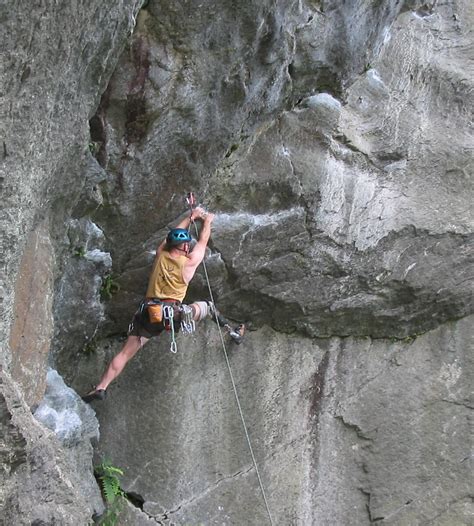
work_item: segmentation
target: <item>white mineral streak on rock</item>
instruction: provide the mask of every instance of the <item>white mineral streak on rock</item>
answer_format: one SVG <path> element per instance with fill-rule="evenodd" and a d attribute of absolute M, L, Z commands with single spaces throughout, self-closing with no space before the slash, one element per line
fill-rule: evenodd
<path fill-rule="evenodd" d="M 407 165 L 407 161 L 408 160 L 405 159 L 398 161 L 388 164 L 384 167 L 384 171 L 388 172 L 389 173 L 406 170 Z"/>
<path fill-rule="evenodd" d="M 109 252 L 104 252 L 98 249 L 92 249 L 94 250 L 87 251 L 84 256 L 86 259 L 95 263 L 102 263 L 106 267 L 110 269 L 112 266 L 112 260 L 111 256 Z"/>
<path fill-rule="evenodd" d="M 35 413 L 36 418 L 57 435 L 60 440 L 67 440 L 74 437 L 80 428 L 82 422 L 77 414 L 67 409 L 57 411 L 43 403 L 38 408 Z"/>
<path fill-rule="evenodd" d="M 34 414 L 36 418 L 57 435 L 60 440 L 67 443 L 75 442 L 79 443 L 85 433 L 87 437 L 98 439 L 99 435 L 98 423 L 92 409 L 83 403 L 77 393 L 66 385 L 60 375 L 54 369 L 49 369 L 47 375 L 47 387 L 45 396 L 43 400 L 36 409 Z"/>
<path fill-rule="evenodd" d="M 226 213 L 220 214 L 217 215 L 214 222 L 217 226 L 221 224 L 230 224 L 233 228 L 237 228 L 240 224 L 246 224 L 257 227 L 272 224 L 276 224 L 286 219 L 299 215 L 305 211 L 300 207 L 294 207 L 289 209 L 274 213 L 258 214 L 252 214 L 244 212 L 238 212 L 230 214 Z"/>
<path fill-rule="evenodd" d="M 295 207 L 290 209 L 275 213 L 267 214 L 253 214 L 240 212 L 229 214 L 226 213 L 217 215 L 215 221 L 216 228 L 221 228 L 241 231 L 239 239 L 239 243 L 232 258 L 234 264 L 245 250 L 245 243 L 249 235 L 255 232 L 260 228 L 270 225 L 277 225 L 291 217 L 301 217 L 304 211 L 301 207 Z"/>
<path fill-rule="evenodd" d="M 86 224 L 86 230 L 88 234 L 92 237 L 100 238 L 104 238 L 104 234 L 101 228 L 93 222 L 89 220 Z"/>
<path fill-rule="evenodd" d="M 457 363 L 457 359 L 452 363 L 444 363 L 441 368 L 439 375 L 440 380 L 445 384 L 449 391 L 458 382 L 463 372 L 461 366 Z"/>
<path fill-rule="evenodd" d="M 371 86 L 377 89 L 380 89 L 384 91 L 387 91 L 387 87 L 381 78 L 377 70 L 373 69 L 369 69 L 366 73 L 367 78 Z"/>
<path fill-rule="evenodd" d="M 321 93 L 314 95 L 305 99 L 304 103 L 307 107 L 312 108 L 316 108 L 322 106 L 328 107 L 336 111 L 340 111 L 342 106 L 339 100 L 338 100 L 331 95 L 327 93 Z"/>

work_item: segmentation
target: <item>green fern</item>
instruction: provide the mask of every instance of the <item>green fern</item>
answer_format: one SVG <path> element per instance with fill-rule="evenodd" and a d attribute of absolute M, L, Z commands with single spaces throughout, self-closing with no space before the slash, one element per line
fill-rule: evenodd
<path fill-rule="evenodd" d="M 115 506 L 112 510 L 112 508 L 108 508 L 104 515 L 101 519 L 99 523 L 99 526 L 116 526 L 117 524 L 122 507 Z"/>
<path fill-rule="evenodd" d="M 107 474 L 118 474 L 119 476 L 123 476 L 124 474 L 123 470 L 108 463 L 108 461 L 103 462 L 104 470 Z"/>
<path fill-rule="evenodd" d="M 121 495 L 122 491 L 120 487 L 117 479 L 110 476 L 105 476 L 101 478 L 102 489 L 107 503 L 112 504 L 115 500 L 115 498 Z"/>
<path fill-rule="evenodd" d="M 119 477 L 124 475 L 123 471 L 119 468 L 112 465 L 108 460 L 104 460 L 100 465 L 95 468 L 96 475 L 99 480 L 107 503 L 113 503 L 118 496 L 123 496 L 124 493 L 120 486 L 120 482 Z"/>

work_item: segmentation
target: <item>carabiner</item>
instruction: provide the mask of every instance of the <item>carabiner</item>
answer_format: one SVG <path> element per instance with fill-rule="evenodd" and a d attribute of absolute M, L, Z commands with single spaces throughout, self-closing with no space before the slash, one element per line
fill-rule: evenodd
<path fill-rule="evenodd" d="M 195 197 L 193 192 L 189 192 L 186 197 L 185 199 L 187 204 L 192 208 L 195 206 L 196 206 L 196 202 Z"/>
<path fill-rule="evenodd" d="M 173 354 L 177 352 L 177 344 L 175 339 L 174 320 L 173 321 L 174 315 L 174 307 L 166 304 L 163 308 L 163 316 L 165 321 L 164 324 L 166 330 L 171 330 L 171 339 L 170 350 Z M 168 323 L 168 328 L 167 326 Z"/>

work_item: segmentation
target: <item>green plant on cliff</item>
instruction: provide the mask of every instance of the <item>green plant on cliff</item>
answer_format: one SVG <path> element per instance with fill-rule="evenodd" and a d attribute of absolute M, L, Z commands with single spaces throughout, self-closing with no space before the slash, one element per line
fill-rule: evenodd
<path fill-rule="evenodd" d="M 95 338 L 92 338 L 86 342 L 83 348 L 83 352 L 86 354 L 92 354 L 96 352 L 97 350 L 97 342 Z"/>
<path fill-rule="evenodd" d="M 109 274 L 103 279 L 102 284 L 100 291 L 100 296 L 101 294 L 102 299 L 111 299 L 113 295 L 120 291 L 120 286 L 116 280 L 116 276 L 113 274 Z"/>
<path fill-rule="evenodd" d="M 94 468 L 94 474 L 100 485 L 106 505 L 106 510 L 100 521 L 100 526 L 114 526 L 117 522 L 120 513 L 123 507 L 125 499 L 125 494 L 121 488 L 120 483 L 120 477 L 124 474 L 121 469 L 111 464 L 108 460 L 104 460 L 103 462 Z"/>
<path fill-rule="evenodd" d="M 88 148 L 91 154 L 95 157 L 99 152 L 102 145 L 102 143 L 98 141 L 92 141 L 88 143 Z"/>
<path fill-rule="evenodd" d="M 82 258 L 85 257 L 86 252 L 86 248 L 83 246 L 76 246 L 73 250 L 73 255 L 78 258 Z"/>

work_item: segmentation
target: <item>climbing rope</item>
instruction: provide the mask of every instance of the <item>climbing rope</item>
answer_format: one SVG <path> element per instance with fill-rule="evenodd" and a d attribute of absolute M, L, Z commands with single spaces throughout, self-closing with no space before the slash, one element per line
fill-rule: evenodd
<path fill-rule="evenodd" d="M 271 526 L 274 524 L 272 518 L 265 491 L 256 460 L 242 409 L 228 355 L 222 330 L 218 322 L 217 315 L 217 309 L 214 309 L 214 316 L 216 317 L 216 321 L 224 355 L 231 381 L 235 398 L 246 438 L 248 446 L 257 477 L 260 488 L 269 520 Z M 210 283 L 209 277 L 204 259 L 202 263 L 211 301 L 213 305 L 216 305 Z M 186 199 L 191 208 L 195 203 L 193 194 L 191 192 Z M 199 234 L 197 226 L 195 222 L 191 220 L 194 226 L 197 238 L 199 238 Z"/>

